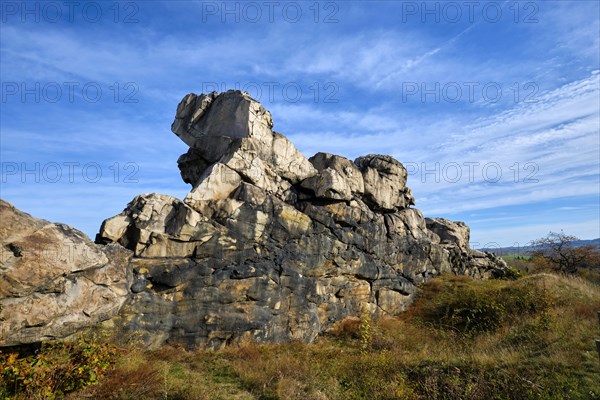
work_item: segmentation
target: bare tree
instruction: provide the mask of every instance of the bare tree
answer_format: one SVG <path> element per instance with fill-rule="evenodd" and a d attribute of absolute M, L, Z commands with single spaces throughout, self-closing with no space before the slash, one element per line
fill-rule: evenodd
<path fill-rule="evenodd" d="M 590 257 L 596 250 L 588 246 L 589 247 L 575 247 L 572 242 L 580 240 L 577 236 L 568 235 L 561 231 L 561 233 L 551 232 L 546 236 L 532 241 L 531 244 L 535 249 L 532 253 L 533 257 L 543 261 L 543 264 L 548 264 L 553 268 L 562 272 L 573 274 L 582 266 L 587 266 Z"/>

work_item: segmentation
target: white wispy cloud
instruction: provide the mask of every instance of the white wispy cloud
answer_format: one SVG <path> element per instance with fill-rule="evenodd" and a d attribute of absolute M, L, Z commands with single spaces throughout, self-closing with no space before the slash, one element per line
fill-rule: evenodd
<path fill-rule="evenodd" d="M 423 122 L 408 115 L 390 110 L 365 110 L 361 113 L 335 112 L 330 113 L 307 106 L 291 106 L 275 107 L 273 113 L 275 120 L 290 118 L 292 125 L 302 120 L 309 126 L 319 127 L 319 120 L 336 121 L 338 130 L 310 131 L 296 132 L 290 135 L 299 148 L 309 156 L 320 149 L 354 158 L 360 154 L 371 153 L 392 153 L 401 161 L 415 164 L 420 169 L 409 181 L 421 205 L 429 212 L 438 214 L 533 202 L 576 195 L 597 194 L 600 150 L 598 123 L 600 116 L 600 89 L 597 72 L 587 78 L 567 84 L 542 96 L 536 103 L 518 105 L 509 110 L 485 117 L 473 123 L 452 119 L 421 126 Z M 444 180 L 443 167 L 455 162 L 461 166 L 462 179 L 453 183 L 454 170 L 447 169 L 452 175 L 451 180 Z M 495 177 L 495 168 L 489 169 L 489 176 L 483 174 L 482 168 L 490 162 L 500 166 L 503 177 L 497 184 L 490 183 Z M 423 167 L 431 171 L 438 162 L 440 171 L 437 183 L 434 174 L 425 174 Z M 463 163 L 480 163 L 475 167 L 472 181 L 468 179 L 470 169 Z M 537 183 L 523 182 L 530 175 Z M 401 124 L 408 127 L 400 132 L 395 128 Z M 517 175 L 515 163 L 519 163 Z"/>

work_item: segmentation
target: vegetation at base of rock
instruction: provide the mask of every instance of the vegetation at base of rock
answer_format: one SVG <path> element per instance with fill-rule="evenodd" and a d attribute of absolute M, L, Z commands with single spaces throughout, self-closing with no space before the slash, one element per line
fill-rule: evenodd
<path fill-rule="evenodd" d="M 547 288 L 538 286 L 534 283 L 527 281 L 522 281 L 515 284 L 509 284 L 503 281 L 475 282 L 457 276 L 448 279 L 452 284 L 445 284 L 441 281 L 434 281 L 428 286 L 429 290 L 425 291 L 416 305 L 419 310 L 419 319 L 424 323 L 440 329 L 451 329 L 461 333 L 474 333 L 494 331 L 525 316 L 547 327 L 552 303 L 551 296 Z"/>
<path fill-rule="evenodd" d="M 361 317 L 359 326 L 360 342 L 360 346 L 361 350 L 365 355 L 369 352 L 372 346 L 372 323 L 370 313 L 366 310 Z"/>
<path fill-rule="evenodd" d="M 67 342 L 44 343 L 41 348 L 33 354 L 22 355 L 17 352 L 0 351 L 0 398 L 5 399 L 17 398 L 36 399 L 45 399 L 49 400 L 63 398 L 65 394 L 79 390 L 89 385 L 96 384 L 104 375 L 115 359 L 117 351 L 114 346 L 92 335 L 91 337 L 80 337 L 76 340 Z"/>
<path fill-rule="evenodd" d="M 369 321 L 363 316 L 345 320 L 313 344 L 294 343 L 261 345 L 252 343 L 228 347 L 222 351 L 186 351 L 178 347 L 166 346 L 154 351 L 145 351 L 131 347 L 120 347 L 111 367 L 98 383 L 68 395 L 67 399 L 235 399 L 316 399 L 416 399 L 591 399 L 600 397 L 600 363 L 593 343 L 599 332 L 596 312 L 600 309 L 600 287 L 578 278 L 542 273 L 511 280 L 477 281 L 462 277 L 446 275 L 425 284 L 415 304 L 397 318 Z M 41 392 L 22 392 L 10 399 L 48 398 Z M 455 311 L 467 306 L 474 310 L 494 310 L 489 317 L 476 312 L 464 314 Z M 55 352 L 63 352 L 60 347 L 48 346 L 39 353 L 52 360 Z M 440 315 L 452 323 L 433 323 L 436 315 Z"/>

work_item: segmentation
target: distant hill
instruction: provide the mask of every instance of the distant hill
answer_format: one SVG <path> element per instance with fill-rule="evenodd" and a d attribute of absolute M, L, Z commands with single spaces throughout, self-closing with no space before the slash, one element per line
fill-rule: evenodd
<path fill-rule="evenodd" d="M 519 247 L 513 246 L 515 247 L 509 247 L 495 248 L 491 247 L 479 249 L 477 250 L 493 252 L 499 256 L 516 255 L 529 255 L 533 251 L 539 249 L 532 246 L 525 246 Z M 577 247 L 592 246 L 599 250 L 600 250 L 600 237 L 595 239 L 585 240 L 579 240 L 571 242 L 572 247 Z"/>

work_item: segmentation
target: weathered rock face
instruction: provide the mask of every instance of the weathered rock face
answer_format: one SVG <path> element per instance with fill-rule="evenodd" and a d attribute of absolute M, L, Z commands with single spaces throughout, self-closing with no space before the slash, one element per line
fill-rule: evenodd
<path fill-rule="evenodd" d="M 309 160 L 318 171 L 318 174 L 303 181 L 301 186 L 312 191 L 317 198 L 336 200 L 351 200 L 354 195 L 360 195 L 364 194 L 364 181 L 361 172 L 355 164 L 346 158 L 326 153 L 318 153 Z"/>
<path fill-rule="evenodd" d="M 455 245 L 462 249 L 467 249 L 469 245 L 470 235 L 470 228 L 463 222 L 456 222 L 441 218 L 425 218 L 427 229 L 439 236 L 440 240 L 442 244 Z"/>
<path fill-rule="evenodd" d="M 308 160 L 283 136 L 273 130 L 271 115 L 257 102 L 242 92 L 231 91 L 219 94 L 186 95 L 180 104 L 171 130 L 191 148 L 177 160 L 183 180 L 193 186 L 184 200 L 161 194 L 146 194 L 135 197 L 122 213 L 104 221 L 94 243 L 74 228 L 37 219 L 0 200 L 0 302 L 2 309 L 0 327 L 0 346 L 9 346 L 68 336 L 80 329 L 107 320 L 113 327 L 142 334 L 148 346 L 157 346 L 167 341 L 184 343 L 188 347 L 218 347 L 246 340 L 275 342 L 295 339 L 309 342 L 344 318 L 370 312 L 373 316 L 394 315 L 404 310 L 413 298 L 418 285 L 445 271 L 481 278 L 502 274 L 507 266 L 494 255 L 468 249 L 469 229 L 464 223 L 423 218 L 407 185 L 407 170 L 391 156 L 369 155 L 353 160 L 320 152 Z"/>
<path fill-rule="evenodd" d="M 407 178 L 407 172 L 402 164 L 390 156 L 378 155 L 367 155 L 356 159 L 355 163 L 360 169 L 362 173 L 365 187 L 365 200 L 374 210 L 383 211 L 391 211 L 403 209 L 415 204 L 410 189 L 405 186 Z"/>
<path fill-rule="evenodd" d="M 189 151 L 180 157 L 178 164 L 185 182 L 195 186 L 186 200 L 188 203 L 213 199 L 215 194 L 223 198 L 227 198 L 229 188 L 236 187 L 242 179 L 272 193 L 285 196 L 292 184 L 296 184 L 317 173 L 316 169 L 295 147 L 289 140 L 282 135 L 272 131 L 273 123 L 270 113 L 264 109 L 262 105 L 247 95 L 236 91 L 229 91 L 218 95 L 214 93 L 197 95 L 189 94 L 179 104 L 172 130 L 179 137 L 190 147 Z"/>
<path fill-rule="evenodd" d="M 108 319 L 116 315 L 129 295 L 132 278 L 130 263 L 131 252 L 118 245 L 99 246 L 90 241 L 83 233 L 63 224 L 57 224 L 35 218 L 14 208 L 11 204 L 0 199 L 0 303 L 2 307 L 0 326 L 0 347 L 37 342 L 48 339 L 64 337 L 80 329 Z"/>
<path fill-rule="evenodd" d="M 96 239 L 99 244 L 119 244 L 134 252 L 132 293 L 116 321 L 123 328 L 142 332 L 150 345 L 158 345 L 166 341 L 182 342 L 190 347 L 202 346 L 215 347 L 248 339 L 258 341 L 312 340 L 339 320 L 368 311 L 377 316 L 398 314 L 411 302 L 418 285 L 444 271 L 485 278 L 501 272 L 506 266 L 495 256 L 468 249 L 468 227 L 438 219 L 428 225 L 420 212 L 412 207 L 414 199 L 406 184 L 407 170 L 391 156 L 367 155 L 354 161 L 321 152 L 308 160 L 283 136 L 273 131 L 271 115 L 257 102 L 241 92 L 231 91 L 220 94 L 187 95 L 179 105 L 172 131 L 191 147 L 178 161 L 183 180 L 194 187 L 184 200 L 157 194 L 138 195 L 122 213 L 105 221 Z"/>

